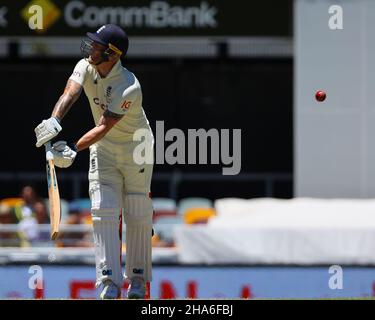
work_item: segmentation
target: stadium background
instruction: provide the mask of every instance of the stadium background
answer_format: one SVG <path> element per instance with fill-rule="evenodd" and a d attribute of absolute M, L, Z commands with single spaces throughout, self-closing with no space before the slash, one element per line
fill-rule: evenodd
<path fill-rule="evenodd" d="M 266 4 L 233 5 L 205 2 L 218 8 L 218 27 L 210 28 L 127 28 L 131 43 L 128 58 L 124 62 L 127 68 L 136 73 L 142 85 L 145 109 L 154 132 L 156 120 L 165 120 L 165 129 L 179 128 L 185 131 L 189 128 L 241 128 L 243 136 L 243 147 L 242 172 L 292 173 L 292 92 L 292 65 L 291 46 L 289 52 L 271 52 L 269 58 L 266 52 L 247 52 L 234 58 L 230 55 L 228 39 L 237 36 L 280 37 L 290 39 L 292 32 L 291 0 L 285 4 L 279 4 L 276 11 L 268 12 Z M 70 2 L 53 1 L 61 12 L 61 17 L 42 34 L 30 30 L 20 14 L 12 16 L 15 21 L 10 21 L 7 28 L 0 29 L 3 36 L 27 36 L 24 41 L 14 38 L 8 42 L 8 52 L 1 61 L 1 71 L 9 78 L 4 83 L 4 104 L 10 106 L 6 111 L 4 124 L 11 126 L 17 109 L 14 104 L 17 96 L 17 105 L 22 106 L 23 119 L 18 119 L 20 126 L 19 141 L 25 141 L 21 152 L 34 160 L 26 165 L 21 155 L 13 153 L 13 157 L 3 158 L 2 171 L 40 171 L 44 155 L 33 147 L 33 129 L 43 117 L 47 117 L 59 97 L 74 66 L 80 56 L 79 41 L 87 31 L 97 27 L 70 28 L 64 24 L 64 9 Z M 82 96 L 64 121 L 63 137 L 69 141 L 75 139 L 92 126 L 92 119 L 86 97 Z M 206 196 L 210 197 L 239 195 L 243 196 L 262 195 L 264 188 L 262 182 L 246 183 L 246 189 L 241 182 L 230 186 L 222 182 Z M 168 165 L 156 165 L 155 172 L 172 172 L 176 170 L 206 172 L 220 172 L 220 167 L 211 165 L 173 167 Z M 199 194 L 208 192 L 207 184 L 185 183 L 179 197 Z M 55 42 L 60 43 L 58 57 L 48 54 L 48 45 L 38 43 L 38 37 L 53 37 Z M 252 25 L 247 28 L 233 23 L 238 14 L 237 5 L 242 7 Z M 80 155 L 70 171 L 86 172 L 88 157 L 87 152 Z M 277 196 L 291 197 L 292 193 L 291 181 L 285 183 L 277 182 Z M 10 197 L 19 191 L 19 184 L 12 179 L 0 192 Z M 154 179 L 152 193 L 156 196 L 167 196 L 167 186 Z M 78 37 L 77 45 L 65 50 L 59 36 Z M 88 1 L 87 8 L 91 5 L 111 7 L 109 2 Z M 11 5 L 9 10 L 19 13 L 25 7 L 20 3 Z M 144 6 L 138 1 L 125 1 L 125 7 Z M 172 37 L 176 39 L 173 43 L 178 53 L 168 52 L 171 45 L 167 41 Z M 135 52 L 136 41 L 140 38 L 147 44 Z M 62 197 L 72 198 L 72 190 L 61 189 Z M 12 141 L 6 141 L 4 147 L 19 152 Z M 184 3 L 184 7 L 200 5 L 200 0 Z M 25 48 L 27 40 L 35 42 L 30 45 L 41 49 Z M 84 185 L 80 196 L 86 196 L 87 180 Z M 37 185 L 41 192 L 45 190 L 44 181 Z M 77 9 L 72 12 L 78 17 L 81 11 Z M 186 46 L 183 39 L 187 37 L 191 39 Z M 11 130 L 3 126 L 4 131 Z"/>
<path fill-rule="evenodd" d="M 321 151 L 323 136 L 314 137 L 316 131 L 335 130 L 335 122 L 328 122 L 325 128 L 313 127 L 301 109 L 306 105 L 315 107 L 313 98 L 316 90 L 333 88 L 328 94 L 333 92 L 342 99 L 332 98 L 333 107 L 340 106 L 350 93 L 350 81 L 342 86 L 333 76 L 339 68 L 345 76 L 352 75 L 352 68 L 340 68 L 340 63 L 347 63 L 334 41 L 341 41 L 342 48 L 350 48 L 354 32 L 350 32 L 338 40 L 330 41 L 334 36 L 327 26 L 329 16 L 328 9 L 336 1 L 212 1 L 140 1 L 37 0 L 2 4 L 0 8 L 4 14 L 0 24 L 0 71 L 2 75 L 2 149 L 0 180 L 0 199 L 18 197 L 24 184 L 32 184 L 43 198 L 47 197 L 44 167 L 44 152 L 35 148 L 34 127 L 44 118 L 48 117 L 80 55 L 79 46 L 82 36 L 108 22 L 105 15 L 99 15 L 103 8 L 151 8 L 193 7 L 207 13 L 182 25 L 162 25 L 158 19 L 136 17 L 124 27 L 130 38 L 130 50 L 123 64 L 136 74 L 142 86 L 145 110 L 153 130 L 157 121 L 164 120 L 166 129 L 179 128 L 186 132 L 190 128 L 242 129 L 241 173 L 236 176 L 221 176 L 221 165 L 155 165 L 152 186 L 153 197 L 174 199 L 178 211 L 180 201 L 190 197 L 200 197 L 210 200 L 213 207 L 216 200 L 230 197 L 248 199 L 267 198 L 290 199 L 299 196 L 369 198 L 372 194 L 371 184 L 355 183 L 340 193 L 341 173 L 364 164 L 364 157 L 346 165 L 346 153 L 338 152 L 334 145 L 343 138 L 338 133 L 322 152 L 317 162 L 314 156 Z M 171 248 L 155 248 L 155 280 L 152 284 L 151 296 L 168 298 L 177 296 L 204 297 L 303 297 L 372 296 L 372 263 L 357 264 L 350 261 L 346 273 L 348 280 L 346 290 L 331 290 L 327 284 L 329 277 L 328 269 L 335 261 L 296 264 L 292 261 L 270 263 L 225 261 L 219 266 L 215 263 L 182 263 L 176 258 L 176 242 Z M 46 290 L 40 295 L 48 297 L 72 297 L 72 279 L 77 279 L 88 297 L 92 296 L 92 279 L 87 278 L 95 274 L 89 252 L 82 255 L 90 261 L 82 261 L 76 248 L 63 254 L 50 242 L 31 245 L 26 254 L 13 248 L 4 247 L 1 254 L 3 266 L 10 272 L 9 280 L 1 285 L 0 297 L 36 296 L 39 292 L 28 289 L 31 265 L 43 265 Z M 80 198 L 87 198 L 87 183 L 88 152 L 81 152 L 70 169 L 57 171 L 61 197 L 71 203 Z M 93 125 L 86 96 L 82 95 L 64 120 L 61 137 L 69 141 L 76 139 Z M 40 4 L 48 14 L 45 18 L 46 28 L 41 31 L 29 29 L 25 9 L 32 4 Z M 364 0 L 355 5 L 343 1 L 337 1 L 351 13 L 349 25 L 365 28 L 360 22 L 366 7 L 372 9 L 371 2 Z M 324 159 L 340 154 L 341 161 L 330 161 L 330 165 L 339 167 L 334 185 L 312 178 L 327 175 Z M 314 60 L 308 53 L 322 51 L 325 46 L 330 55 L 340 54 L 342 60 L 331 70 L 332 61 L 325 61 L 323 53 Z M 372 167 L 369 160 L 365 169 L 353 173 L 352 178 L 365 176 Z M 343 145 L 341 149 L 349 149 L 364 140 L 360 137 Z M 363 59 L 363 53 L 357 51 L 350 62 L 357 58 Z M 297 76 L 307 86 L 301 89 L 296 82 Z M 214 24 L 210 18 L 209 10 L 213 10 Z M 362 51 L 367 51 L 365 36 Z M 363 124 L 359 123 L 356 130 L 363 130 Z M 215 281 L 218 277 L 222 280 L 219 287 Z M 295 119 L 302 120 L 297 127 Z M 318 38 L 326 33 L 328 38 Z"/>

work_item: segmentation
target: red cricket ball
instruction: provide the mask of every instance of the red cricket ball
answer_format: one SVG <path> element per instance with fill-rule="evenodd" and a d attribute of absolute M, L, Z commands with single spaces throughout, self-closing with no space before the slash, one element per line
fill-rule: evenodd
<path fill-rule="evenodd" d="M 326 98 L 326 93 L 323 91 L 320 90 L 316 92 L 315 97 L 317 101 L 321 102 L 325 100 Z"/>

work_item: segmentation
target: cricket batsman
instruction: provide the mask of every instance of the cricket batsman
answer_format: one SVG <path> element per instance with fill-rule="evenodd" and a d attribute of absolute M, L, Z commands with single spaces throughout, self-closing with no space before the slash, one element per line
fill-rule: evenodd
<path fill-rule="evenodd" d="M 60 133 L 62 129 L 61 121 L 78 98 L 83 88 L 89 102 L 94 120 L 95 126 L 81 137 L 76 143 L 68 144 L 64 141 L 58 141 L 51 145 L 56 167 L 67 168 L 72 164 L 78 152 L 90 148 L 89 189 L 93 225 L 96 266 L 96 287 L 102 286 L 100 299 L 113 299 L 120 298 L 123 279 L 121 264 L 121 224 L 123 207 L 126 226 L 126 267 L 125 276 L 131 282 L 126 296 L 130 299 L 145 298 L 146 284 L 152 277 L 151 252 L 152 218 L 153 211 L 150 190 L 153 166 L 153 161 L 139 164 L 133 157 L 133 151 L 140 142 L 133 139 L 134 134 L 139 128 L 146 132 L 142 143 L 146 143 L 149 150 L 153 150 L 154 140 L 152 132 L 142 106 L 142 93 L 140 84 L 134 74 L 122 66 L 120 58 L 126 55 L 129 43 L 128 38 L 124 30 L 114 24 L 106 24 L 93 33 L 87 33 L 87 38 L 82 40 L 81 49 L 84 58 L 77 63 L 72 74 L 68 80 L 64 92 L 56 103 L 50 118 L 41 122 L 35 129 L 37 147 L 41 147 Z"/>

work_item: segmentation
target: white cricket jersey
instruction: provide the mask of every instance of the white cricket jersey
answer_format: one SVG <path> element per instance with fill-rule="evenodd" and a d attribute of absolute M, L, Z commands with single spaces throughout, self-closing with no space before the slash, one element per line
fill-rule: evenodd
<path fill-rule="evenodd" d="M 69 79 L 81 84 L 89 101 L 95 124 L 98 124 L 100 118 L 106 109 L 117 114 L 124 115 L 120 121 L 107 133 L 103 139 L 113 141 L 129 141 L 133 139 L 133 134 L 137 129 L 142 128 L 150 129 L 148 121 L 142 106 L 142 93 L 140 84 L 134 74 L 122 66 L 120 60 L 115 64 L 109 74 L 103 79 L 93 66 L 83 58 L 77 64 L 72 74 Z"/>

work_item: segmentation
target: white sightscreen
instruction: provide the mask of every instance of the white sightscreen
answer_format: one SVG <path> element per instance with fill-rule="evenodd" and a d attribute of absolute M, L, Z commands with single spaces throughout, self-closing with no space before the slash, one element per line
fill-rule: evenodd
<path fill-rule="evenodd" d="M 295 92 L 294 111 L 294 139 L 295 149 L 294 158 L 295 196 L 324 197 L 375 197 L 375 34 L 375 0 L 295 0 L 294 16 L 295 58 L 295 66 L 294 88 Z M 343 10 L 343 30 L 330 30 L 328 23 L 330 17 L 329 8 L 333 5 L 340 5 Z M 319 88 L 327 91 L 327 100 L 321 104 L 315 100 L 315 93 Z"/>

